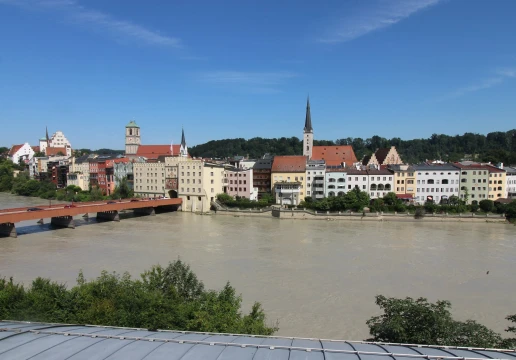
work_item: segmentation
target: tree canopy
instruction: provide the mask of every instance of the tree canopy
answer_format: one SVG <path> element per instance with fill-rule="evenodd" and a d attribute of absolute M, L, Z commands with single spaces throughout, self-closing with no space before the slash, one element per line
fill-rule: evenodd
<path fill-rule="evenodd" d="M 501 162 L 508 164 L 516 164 L 516 129 L 505 132 L 493 132 L 486 135 L 470 133 L 452 136 L 441 134 L 434 134 L 428 139 L 403 140 L 399 138 L 386 139 L 377 135 L 367 139 L 350 137 L 333 140 L 314 141 L 314 145 L 352 145 L 358 159 L 371 154 L 379 148 L 395 146 L 405 162 L 410 163 L 415 163 L 429 159 L 440 159 L 444 161 L 456 161 L 466 158 L 474 160 L 496 163 Z M 284 138 L 273 138 L 269 139 L 257 137 L 247 140 L 242 138 L 232 139 L 215 140 L 189 148 L 190 155 L 198 157 L 227 158 L 238 155 L 259 158 L 266 153 L 274 155 L 297 155 L 302 154 L 302 141 L 296 137 Z"/>
<path fill-rule="evenodd" d="M 34 280 L 29 288 L 5 279 L 0 279 L 0 319 L 6 319 L 55 323 L 71 323 L 146 328 L 151 330 L 158 329 L 168 329 L 209 332 L 244 333 L 262 335 L 270 335 L 277 331 L 277 326 L 267 326 L 265 314 L 260 304 L 255 302 L 248 314 L 243 314 L 241 310 L 242 298 L 228 282 L 221 290 L 206 290 L 203 284 L 192 271 L 189 266 L 179 259 L 164 267 L 157 265 L 141 274 L 141 279 L 133 279 L 127 272 L 122 275 L 104 272 L 97 278 L 88 282 L 80 272 L 76 286 L 68 290 L 65 285 L 39 277 Z"/>

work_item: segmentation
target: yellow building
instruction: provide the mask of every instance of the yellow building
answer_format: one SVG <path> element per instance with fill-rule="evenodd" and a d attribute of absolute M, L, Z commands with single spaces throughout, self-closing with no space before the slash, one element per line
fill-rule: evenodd
<path fill-rule="evenodd" d="M 500 198 L 504 198 L 506 193 L 506 171 L 498 168 L 488 164 L 489 174 L 489 184 L 488 199 L 494 201 Z"/>
<path fill-rule="evenodd" d="M 178 163 L 178 197 L 182 199 L 182 211 L 201 212 L 207 212 L 210 210 L 211 202 L 216 199 L 216 195 L 224 192 L 224 186 L 225 170 L 223 165 L 207 163 L 201 160 L 185 160 Z"/>
<path fill-rule="evenodd" d="M 394 178 L 393 189 L 395 193 L 401 197 L 409 199 L 414 199 L 416 195 L 416 173 L 412 167 L 408 165 L 392 165 L 388 167 L 394 174 Z"/>
<path fill-rule="evenodd" d="M 300 186 L 293 190 L 294 193 L 289 193 L 289 201 L 293 205 L 298 205 L 300 201 L 304 200 L 306 193 L 304 186 L 305 182 L 307 158 L 306 156 L 275 156 L 273 162 L 271 172 L 271 188 L 277 195 L 277 203 L 281 203 L 285 204 L 288 202 L 282 201 L 278 197 L 281 197 L 283 193 L 280 191 L 274 191 L 276 183 L 287 183 L 291 182 L 295 183 L 299 182 Z"/>

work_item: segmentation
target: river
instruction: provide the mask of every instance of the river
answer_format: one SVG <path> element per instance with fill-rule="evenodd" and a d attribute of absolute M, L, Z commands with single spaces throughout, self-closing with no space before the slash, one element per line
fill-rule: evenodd
<path fill-rule="evenodd" d="M 365 321 L 380 312 L 373 299 L 376 294 L 399 297 L 426 297 L 430 300 L 446 299 L 452 301 L 454 317 L 464 320 L 470 317 L 499 332 L 509 325 L 504 316 L 516 313 L 516 278 L 514 272 L 516 261 L 516 230 L 513 225 L 478 223 L 424 223 L 339 221 L 339 222 L 287 220 L 222 216 L 201 216 L 188 213 L 174 212 L 148 217 L 127 218 L 118 223 L 79 220 L 76 229 L 49 230 L 48 225 L 36 225 L 35 221 L 17 224 L 18 239 L 0 238 L 0 277 L 14 277 L 17 282 L 29 283 L 35 276 L 43 276 L 72 286 L 81 268 L 87 278 L 97 277 L 102 269 L 120 272 L 127 271 L 136 276 L 154 264 L 165 264 L 180 257 L 188 263 L 208 288 L 221 288 L 228 281 L 242 294 L 244 309 L 248 310 L 252 301 L 261 301 L 270 321 L 279 320 L 279 335 L 362 340 L 369 336 Z M 21 197 L 0 193 L 0 208 L 45 204 L 45 200 Z"/>

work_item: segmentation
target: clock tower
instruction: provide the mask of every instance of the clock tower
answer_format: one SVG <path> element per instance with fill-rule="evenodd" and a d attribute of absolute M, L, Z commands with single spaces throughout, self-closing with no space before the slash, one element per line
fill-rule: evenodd
<path fill-rule="evenodd" d="M 126 125 L 125 142 L 125 148 L 126 156 L 133 157 L 137 154 L 138 147 L 141 143 L 140 128 L 135 122 L 136 121 L 132 120 Z"/>

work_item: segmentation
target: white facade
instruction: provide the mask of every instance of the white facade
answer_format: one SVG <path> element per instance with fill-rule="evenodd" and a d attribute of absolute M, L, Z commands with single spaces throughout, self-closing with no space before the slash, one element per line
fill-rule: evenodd
<path fill-rule="evenodd" d="M 138 148 L 141 143 L 141 139 L 140 130 L 139 126 L 133 121 L 129 121 L 131 122 L 126 125 L 125 138 L 125 149 L 126 155 L 130 156 L 134 156 L 137 154 Z"/>
<path fill-rule="evenodd" d="M 307 163 L 305 176 L 306 196 L 312 197 L 314 199 L 320 199 L 324 198 L 325 194 L 325 180 L 326 166 L 324 160 L 308 160 Z"/>
<path fill-rule="evenodd" d="M 9 157 L 12 162 L 16 164 L 18 164 L 20 160 L 21 159 L 25 160 L 27 164 L 30 160 L 31 160 L 35 153 L 31 146 L 30 147 L 29 143 L 25 143 L 16 149 L 17 145 L 13 146 L 13 148 L 9 153 Z"/>
<path fill-rule="evenodd" d="M 368 176 L 367 171 L 363 170 L 358 170 L 350 169 L 347 173 L 347 191 L 350 191 L 354 189 L 359 189 L 357 190 L 368 192 L 369 186 Z"/>
<path fill-rule="evenodd" d="M 347 181 L 346 182 L 347 175 L 346 171 L 329 171 L 327 170 L 325 174 L 325 196 L 328 197 L 337 196 L 341 196 L 345 194 L 348 190 Z"/>
<path fill-rule="evenodd" d="M 505 167 L 504 170 L 506 170 L 506 189 L 505 198 L 512 199 L 516 199 L 516 168 L 509 167 Z"/>
<path fill-rule="evenodd" d="M 428 200 L 432 200 L 436 203 L 448 199 L 452 196 L 459 196 L 460 182 L 460 169 L 450 165 L 414 165 L 414 170 L 416 174 L 416 195 L 415 202 L 419 204 L 423 204 Z"/>
<path fill-rule="evenodd" d="M 275 192 L 276 204 L 283 205 L 298 205 L 302 199 L 300 199 L 301 186 L 301 182 L 279 182 L 274 185 Z"/>
<path fill-rule="evenodd" d="M 50 138 L 49 143 L 51 148 L 52 147 L 70 147 L 71 149 L 71 144 L 67 138 L 64 135 L 62 131 L 56 131 Z"/>
<path fill-rule="evenodd" d="M 137 162 L 133 164 L 134 184 L 134 194 L 144 197 L 157 197 L 166 195 L 165 188 L 165 163 L 161 162 L 153 163 L 139 163 Z"/>

